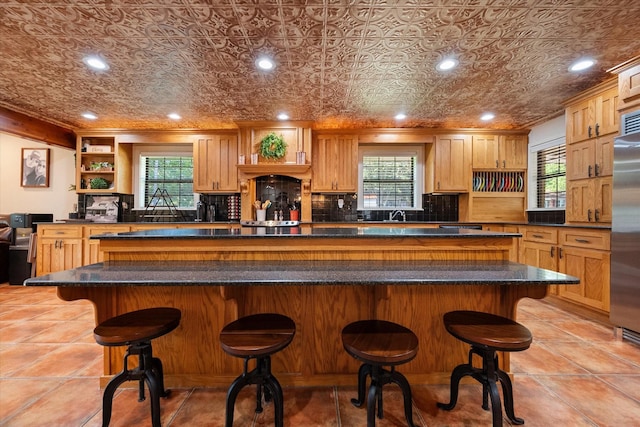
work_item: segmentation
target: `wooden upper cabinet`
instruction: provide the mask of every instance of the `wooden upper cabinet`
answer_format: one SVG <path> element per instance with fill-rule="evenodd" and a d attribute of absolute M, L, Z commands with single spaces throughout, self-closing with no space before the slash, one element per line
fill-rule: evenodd
<path fill-rule="evenodd" d="M 636 110 L 640 105 L 640 59 L 634 62 L 626 65 L 618 74 L 618 84 L 619 100 L 618 104 L 619 112 L 623 114 Z"/>
<path fill-rule="evenodd" d="M 618 88 L 610 82 L 603 86 L 599 86 L 592 91 L 589 91 L 587 96 L 569 104 L 566 109 L 566 139 L 568 144 L 574 143 L 619 132 L 618 93 Z"/>
<path fill-rule="evenodd" d="M 220 135 L 210 135 L 200 138 L 195 141 L 193 146 L 194 172 L 194 192 L 205 193 L 227 193 L 239 191 L 237 163 L 239 150 L 237 134 L 222 134 Z"/>
<path fill-rule="evenodd" d="M 312 170 L 313 177 L 311 182 L 313 192 L 357 192 L 358 186 L 358 136 L 354 135 L 317 135 L 314 139 L 313 151 Z"/>
<path fill-rule="evenodd" d="M 444 191 L 469 192 L 471 179 L 471 170 L 472 140 L 470 135 L 439 135 L 436 140 L 435 153 L 434 191 L 439 192 Z"/>
<path fill-rule="evenodd" d="M 472 154 L 473 158 L 472 163 L 474 169 L 495 169 L 522 170 L 527 168 L 527 135 L 474 135 Z"/>

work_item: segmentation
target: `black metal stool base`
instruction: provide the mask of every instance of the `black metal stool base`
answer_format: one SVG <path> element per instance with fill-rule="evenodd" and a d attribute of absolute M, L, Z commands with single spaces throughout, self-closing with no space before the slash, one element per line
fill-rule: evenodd
<path fill-rule="evenodd" d="M 281 386 L 275 377 L 271 374 L 271 361 L 270 356 L 256 358 L 256 367 L 252 370 L 248 372 L 248 365 L 249 357 L 244 359 L 244 370 L 242 374 L 236 378 L 230 386 L 227 394 L 226 407 L 226 416 L 225 427 L 232 427 L 233 423 L 235 402 L 238 394 L 243 387 L 254 384 L 257 385 L 256 406 L 256 413 L 260 413 L 263 411 L 262 404 L 262 397 L 264 396 L 266 402 L 273 400 L 275 416 L 275 427 L 283 427 L 284 410 L 283 405 L 283 392 Z"/>
<path fill-rule="evenodd" d="M 483 400 L 482 409 L 489 410 L 488 400 L 491 399 L 491 406 L 493 421 L 493 427 L 502 427 L 502 410 L 499 392 L 497 386 L 498 380 L 501 384 L 503 393 L 506 415 L 513 424 L 519 425 L 524 424 L 524 420 L 515 416 L 514 410 L 512 384 L 508 375 L 503 371 L 499 369 L 497 354 L 495 350 L 472 346 L 469 352 L 469 360 L 467 364 L 458 365 L 453 371 L 451 377 L 451 384 L 450 401 L 448 404 L 442 403 L 437 403 L 438 407 L 445 410 L 452 410 L 456 405 L 458 397 L 459 381 L 466 376 L 471 376 L 483 385 Z M 472 362 L 472 357 L 474 353 L 482 357 L 483 365 L 482 369 L 473 367 Z"/>
<path fill-rule="evenodd" d="M 160 397 L 168 397 L 170 394 L 170 390 L 164 390 L 163 368 L 160 359 L 153 357 L 151 342 L 146 341 L 133 344 L 128 347 L 125 353 L 123 370 L 109 381 L 105 389 L 103 396 L 103 427 L 108 427 L 112 413 L 112 405 L 114 393 L 121 384 L 127 381 L 139 381 L 139 401 L 145 401 L 144 384 L 146 382 L 149 389 L 151 404 L 152 423 L 153 427 L 161 427 L 160 408 Z M 138 355 L 139 361 L 139 366 L 133 369 L 128 369 L 128 357 L 131 355 Z"/>
<path fill-rule="evenodd" d="M 357 407 L 361 407 L 364 402 L 367 376 L 371 377 L 371 382 L 367 398 L 367 427 L 375 427 L 375 420 L 376 414 L 379 419 L 383 419 L 383 406 L 382 391 L 383 385 L 391 383 L 397 384 L 403 393 L 405 417 L 409 427 L 415 427 L 412 415 L 412 398 L 410 386 L 406 378 L 392 366 L 390 371 L 378 365 L 366 364 L 360 366 L 358 374 L 358 399 L 351 399 L 351 403 Z"/>

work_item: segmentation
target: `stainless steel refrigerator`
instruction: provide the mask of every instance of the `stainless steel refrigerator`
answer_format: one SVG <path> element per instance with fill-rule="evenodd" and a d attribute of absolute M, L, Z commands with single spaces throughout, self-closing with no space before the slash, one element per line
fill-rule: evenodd
<path fill-rule="evenodd" d="M 611 302 L 610 319 L 613 324 L 622 328 L 623 338 L 640 344 L 640 111 L 623 116 L 621 126 L 621 136 L 614 140 L 613 209 L 611 244 Z"/>

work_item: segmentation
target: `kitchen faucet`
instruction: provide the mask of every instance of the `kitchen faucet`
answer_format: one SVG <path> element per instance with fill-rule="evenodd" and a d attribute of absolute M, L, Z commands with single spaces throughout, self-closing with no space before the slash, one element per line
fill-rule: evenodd
<path fill-rule="evenodd" d="M 402 217 L 402 221 L 406 221 L 406 215 L 404 211 L 400 210 L 395 210 L 389 213 L 389 220 L 391 221 L 395 220 L 394 219 L 397 215 L 401 215 Z"/>

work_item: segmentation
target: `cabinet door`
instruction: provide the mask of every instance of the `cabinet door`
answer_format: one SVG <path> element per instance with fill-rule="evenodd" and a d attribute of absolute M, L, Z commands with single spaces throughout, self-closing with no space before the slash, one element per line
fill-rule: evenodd
<path fill-rule="evenodd" d="M 601 95 L 596 97 L 595 104 L 595 136 L 601 136 L 618 133 L 619 129 L 618 96 L 618 89 L 617 86 L 604 91 Z"/>
<path fill-rule="evenodd" d="M 594 181 L 594 216 L 593 220 L 596 222 L 607 223 L 611 223 L 612 219 L 612 177 L 606 177 L 602 178 L 599 178 Z"/>
<path fill-rule="evenodd" d="M 521 263 L 555 271 L 558 271 L 557 258 L 557 246 L 552 244 L 523 241 L 520 247 L 520 254 L 519 259 Z"/>
<path fill-rule="evenodd" d="M 612 217 L 612 177 L 604 177 L 581 180 L 567 181 L 567 195 L 566 222 L 611 223 Z"/>
<path fill-rule="evenodd" d="M 444 135 L 438 136 L 436 144 L 435 167 L 435 178 L 434 187 L 436 191 L 455 191 L 468 192 L 470 187 L 471 159 L 471 152 L 472 145 L 470 136 L 449 136 Z"/>
<path fill-rule="evenodd" d="M 351 135 L 335 135 L 325 136 L 319 135 L 315 141 L 315 145 L 313 149 L 314 154 L 312 162 L 313 174 L 312 186 L 314 192 L 357 192 L 358 182 L 357 168 L 358 156 L 358 137 Z"/>
<path fill-rule="evenodd" d="M 500 137 L 499 154 L 500 167 L 508 169 L 527 169 L 527 148 L 528 140 L 526 135 L 504 135 Z"/>
<path fill-rule="evenodd" d="M 199 139 L 194 144 L 194 191 L 206 193 L 225 192 L 234 192 L 238 191 L 238 174 L 237 170 L 238 148 L 237 136 L 233 135 L 211 135 L 210 137 Z"/>
<path fill-rule="evenodd" d="M 587 100 L 567 107 L 565 121 L 566 119 L 566 139 L 568 144 L 586 140 L 590 138 L 589 127 L 594 118 L 594 103 L 590 100 Z"/>
<path fill-rule="evenodd" d="M 38 245 L 38 250 L 36 260 L 37 267 L 36 272 L 38 276 L 59 271 L 80 267 L 82 264 L 82 239 L 41 239 Z"/>
<path fill-rule="evenodd" d="M 347 192 L 357 192 L 358 184 L 357 161 L 358 163 L 358 141 L 357 136 L 339 136 L 336 141 L 336 157 L 334 160 L 336 167 L 336 190 Z"/>
<path fill-rule="evenodd" d="M 594 145 L 594 175 L 599 177 L 606 176 L 611 176 L 613 173 L 613 149 L 615 134 L 610 134 L 599 138 Z"/>
<path fill-rule="evenodd" d="M 591 180 L 587 179 L 583 180 L 567 181 L 567 195 L 566 218 L 566 222 L 590 222 L 590 218 L 593 219 L 593 213 L 591 210 L 591 202 L 593 199 L 593 186 Z"/>
<path fill-rule="evenodd" d="M 569 180 L 585 179 L 595 176 L 594 165 L 595 160 L 594 147 L 596 142 L 592 140 L 589 140 L 567 145 L 566 159 L 567 165 L 567 172 L 566 179 Z"/>
<path fill-rule="evenodd" d="M 499 161 L 499 137 L 495 135 L 474 135 L 472 139 L 473 140 L 472 149 L 472 167 L 475 169 L 496 169 L 502 166 Z"/>
<path fill-rule="evenodd" d="M 610 256 L 608 252 L 604 251 L 599 251 L 570 247 L 562 247 L 562 257 L 560 261 L 560 271 L 567 274 L 580 278 L 580 285 L 567 285 L 559 286 L 559 295 L 564 298 L 607 312 L 610 310 Z"/>

